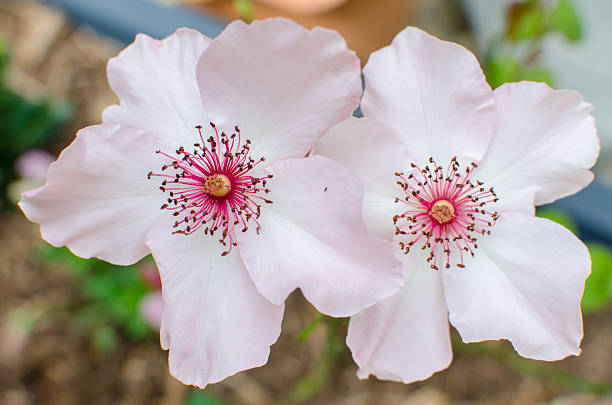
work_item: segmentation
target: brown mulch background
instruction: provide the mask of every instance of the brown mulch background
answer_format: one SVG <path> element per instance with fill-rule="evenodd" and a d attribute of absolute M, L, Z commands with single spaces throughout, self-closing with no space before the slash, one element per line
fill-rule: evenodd
<path fill-rule="evenodd" d="M 18 210 L 0 211 L 0 405 L 51 404 L 63 405 L 82 404 L 168 405 L 181 403 L 194 389 L 183 385 L 167 374 L 167 353 L 160 349 L 158 339 L 154 336 L 142 342 L 133 342 L 123 335 L 115 352 L 103 354 L 96 349 L 87 335 L 75 333 L 69 324 L 84 297 L 61 266 L 44 264 L 35 258 L 35 250 L 42 245 L 37 225 L 28 222 Z M 71 141 L 77 128 L 100 122 L 102 108 L 117 101 L 106 82 L 105 63 L 121 49 L 121 45 L 83 28 L 73 27 L 59 11 L 33 1 L 19 0 L 0 0 L 0 39 L 10 46 L 12 57 L 8 80 L 12 87 L 33 100 L 43 96 L 58 100 L 69 100 L 75 108 L 73 118 L 62 128 L 60 136 L 46 147 L 56 154 Z M 482 345 L 460 345 L 451 367 L 425 382 L 405 385 L 374 380 L 360 381 L 355 376 L 356 368 L 348 355 L 342 355 L 332 373 L 324 378 L 324 385 L 305 403 L 322 404 L 528 404 L 543 403 L 566 404 L 612 404 L 612 398 L 574 392 L 546 377 L 533 376 L 523 368 L 517 371 L 514 354 L 509 361 L 487 356 L 488 350 L 507 352 L 509 344 L 495 342 Z M 326 343 L 325 327 L 319 327 L 305 343 L 298 343 L 298 335 L 317 315 L 298 293 L 294 293 L 288 301 L 282 336 L 273 347 L 268 366 L 241 373 L 206 389 L 225 404 L 284 404 L 297 402 L 292 395 L 297 384 L 316 369 Z M 612 309 L 585 317 L 585 336 L 582 355 L 550 365 L 541 363 L 544 367 L 558 369 L 595 381 L 612 383 Z M 434 4 L 414 1 L 406 18 L 416 18 L 417 11 Z M 25 328 L 20 317 L 25 313 L 36 318 L 32 328 Z M 459 32 L 461 42 L 469 41 L 463 32 Z M 370 46 L 379 46 L 381 40 L 375 39 Z M 220 4 L 216 11 L 228 6 Z"/>

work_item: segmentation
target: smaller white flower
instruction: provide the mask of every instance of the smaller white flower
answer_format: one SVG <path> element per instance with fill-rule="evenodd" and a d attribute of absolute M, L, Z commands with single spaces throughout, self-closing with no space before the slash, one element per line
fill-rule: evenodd
<path fill-rule="evenodd" d="M 372 374 L 380 378 L 406 382 L 424 379 L 449 365 L 452 357 L 448 321 L 457 329 L 465 342 L 508 338 L 521 356 L 545 360 L 555 360 L 580 353 L 579 345 L 583 335 L 580 302 L 586 278 L 591 270 L 588 250 L 572 233 L 558 224 L 534 216 L 534 205 L 546 204 L 579 191 L 594 178 L 589 169 L 596 161 L 599 145 L 590 105 L 576 91 L 554 90 L 542 83 L 523 82 L 504 85 L 492 92 L 474 56 L 463 47 L 437 39 L 417 29 L 407 28 L 387 47 L 373 54 L 364 70 L 366 87 L 362 102 L 363 119 L 350 119 L 334 127 L 317 145 L 317 153 L 334 158 L 360 177 L 365 187 L 364 218 L 372 231 L 396 244 L 396 255 L 403 263 L 405 287 L 395 295 L 351 318 L 347 339 L 362 378 Z"/>

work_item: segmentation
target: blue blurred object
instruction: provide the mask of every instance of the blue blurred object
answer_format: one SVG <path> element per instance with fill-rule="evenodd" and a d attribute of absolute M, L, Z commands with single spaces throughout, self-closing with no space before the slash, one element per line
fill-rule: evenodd
<path fill-rule="evenodd" d="M 117 39 L 126 44 L 131 43 L 137 33 L 144 33 L 159 39 L 166 37 L 180 27 L 187 27 L 195 29 L 212 38 L 218 35 L 226 25 L 226 22 L 195 9 L 177 6 L 166 6 L 146 0 L 43 0 L 47 3 L 61 8 L 76 21 L 81 24 L 87 24 L 100 33 Z"/>
<path fill-rule="evenodd" d="M 597 181 L 595 181 L 578 194 L 560 200 L 551 205 L 551 207 L 557 208 L 569 213 L 573 217 L 577 224 L 582 238 L 586 240 L 599 241 L 612 246 L 612 189 Z"/>

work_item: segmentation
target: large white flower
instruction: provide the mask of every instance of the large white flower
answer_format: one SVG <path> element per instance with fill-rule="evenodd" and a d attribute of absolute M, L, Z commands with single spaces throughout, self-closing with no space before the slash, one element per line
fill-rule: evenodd
<path fill-rule="evenodd" d="M 42 236 L 54 246 L 66 245 L 79 256 L 100 258 L 116 264 L 132 264 L 151 251 L 161 272 L 164 303 L 161 331 L 161 345 L 169 351 L 170 372 L 184 382 L 202 387 L 241 370 L 266 363 L 270 346 L 279 335 L 285 297 L 297 287 L 318 310 L 333 316 L 349 316 L 396 292 L 403 281 L 389 242 L 370 236 L 361 218 L 363 191 L 359 181 L 338 164 L 324 157 L 303 158 L 328 129 L 350 116 L 362 94 L 359 61 L 336 32 L 318 28 L 309 31 L 285 19 L 274 19 L 252 24 L 233 22 L 214 41 L 195 31 L 183 28 L 160 42 L 142 34 L 108 65 L 109 83 L 122 102 L 104 111 L 103 124 L 84 128 L 50 168 L 45 186 L 24 194 L 20 205 L 29 219 L 41 224 Z"/>
<path fill-rule="evenodd" d="M 380 378 L 408 382 L 423 379 L 448 366 L 452 358 L 448 321 L 457 329 L 465 342 L 508 338 L 521 356 L 552 361 L 578 352 L 583 333 L 580 300 L 591 265 L 587 249 L 574 235 L 558 224 L 534 216 L 534 207 L 577 192 L 592 180 L 591 168 L 600 149 L 590 105 L 575 91 L 554 90 L 544 84 L 528 82 L 506 84 L 492 92 L 474 56 L 463 47 L 437 39 L 417 29 L 407 28 L 397 36 L 391 45 L 373 54 L 364 70 L 366 87 L 362 102 L 363 119 L 350 119 L 334 128 L 317 146 L 317 152 L 339 161 L 361 178 L 365 187 L 364 218 L 372 231 L 396 244 L 396 255 L 403 261 L 405 287 L 395 295 L 351 318 L 347 340 L 363 379 L 372 373 Z"/>

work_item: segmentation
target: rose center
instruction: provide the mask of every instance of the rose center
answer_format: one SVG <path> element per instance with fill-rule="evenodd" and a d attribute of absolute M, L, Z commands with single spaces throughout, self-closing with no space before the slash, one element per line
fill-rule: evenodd
<path fill-rule="evenodd" d="M 395 232 L 398 244 L 404 253 L 408 254 L 415 245 L 422 250 L 429 250 L 427 261 L 432 269 L 438 270 L 440 264 L 449 269 L 452 261 L 458 268 L 465 268 L 464 255 L 468 254 L 473 257 L 477 248 L 477 236 L 491 234 L 490 229 L 500 217 L 492 205 L 499 200 L 492 187 L 488 188 L 480 180 L 472 181 L 470 177 L 477 164 L 472 162 L 462 168 L 457 158 L 453 156 L 446 170 L 430 158 L 429 163 L 422 168 L 414 163 L 410 164 L 411 171 L 406 174 L 401 172 L 395 173 L 398 179 L 397 183 L 402 189 L 404 196 L 395 200 L 404 204 L 405 210 L 402 214 L 394 216 Z"/>
<path fill-rule="evenodd" d="M 429 215 L 433 218 L 440 224 L 444 224 L 452 221 L 455 216 L 455 210 L 453 204 L 446 200 L 439 200 L 434 203 L 429 211 Z"/>
<path fill-rule="evenodd" d="M 232 187 L 231 182 L 228 177 L 222 174 L 214 174 L 209 176 L 205 179 L 203 183 L 202 190 L 207 194 L 216 197 L 224 197 L 230 192 Z"/>
<path fill-rule="evenodd" d="M 268 180 L 274 176 L 270 174 L 259 177 L 252 176 L 252 170 L 266 160 L 262 157 L 257 161 L 250 156 L 251 140 L 242 138 L 238 125 L 234 128 L 235 132 L 229 135 L 221 131 L 211 121 L 212 135 L 205 139 L 202 126 L 197 126 L 199 141 L 193 144 L 193 153 L 181 146 L 172 154 L 160 150 L 156 152 L 166 160 L 159 173 L 148 172 L 147 179 L 158 178 L 162 180 L 159 189 L 168 195 L 160 209 L 169 211 L 175 219 L 172 234 L 190 235 L 202 231 L 204 235 L 216 237 L 220 236 L 219 241 L 226 249 L 220 255 L 226 256 L 237 243 L 235 236 L 236 228 L 240 227 L 242 232 L 246 232 L 250 224 L 254 224 L 257 234 L 262 229 L 259 220 L 262 203 L 269 204 L 273 202 L 261 194 L 271 192 L 267 187 Z"/>

